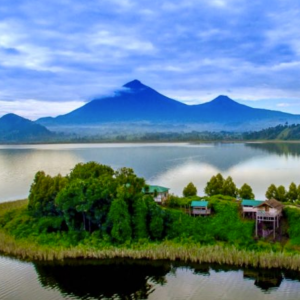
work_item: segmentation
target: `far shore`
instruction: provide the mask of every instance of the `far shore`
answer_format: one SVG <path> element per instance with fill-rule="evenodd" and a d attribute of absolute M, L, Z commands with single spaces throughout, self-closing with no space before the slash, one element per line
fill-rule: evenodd
<path fill-rule="evenodd" d="M 92 145 L 97 145 L 97 144 L 101 145 L 105 144 L 114 145 L 112 144 L 121 145 L 135 145 L 139 144 L 144 145 L 151 144 L 149 145 L 158 144 L 198 144 L 231 144 L 235 143 L 239 144 L 268 143 L 272 144 L 276 143 L 293 144 L 299 144 L 300 140 L 219 140 L 197 141 L 193 140 L 181 141 L 163 141 L 159 140 L 147 141 L 117 141 L 113 140 L 113 141 L 108 140 L 106 141 L 100 141 L 68 142 L 43 142 L 21 143 L 0 143 L 0 146 L 25 146 L 48 145 L 85 145 L 83 144 Z"/>

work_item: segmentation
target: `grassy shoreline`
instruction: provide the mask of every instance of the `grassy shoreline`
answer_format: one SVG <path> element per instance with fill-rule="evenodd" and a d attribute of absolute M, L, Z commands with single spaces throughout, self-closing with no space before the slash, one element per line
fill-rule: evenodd
<path fill-rule="evenodd" d="M 47 246 L 38 244 L 32 239 L 16 239 L 12 236 L 8 235 L 3 229 L 0 229 L 0 254 L 15 257 L 23 260 L 34 261 L 61 261 L 67 259 L 104 259 L 125 258 L 136 259 L 182 261 L 196 263 L 212 263 L 225 264 L 243 267 L 278 268 L 300 271 L 300 253 L 293 252 L 267 251 L 259 251 L 240 249 L 228 244 L 220 242 L 215 245 L 203 245 L 194 242 L 182 243 L 171 241 L 165 241 L 157 243 L 153 242 L 149 243 L 132 243 L 128 245 L 116 246 L 106 244 L 100 245 L 96 245 L 84 243 L 71 247 L 53 246 Z M 27 204 L 27 200 L 0 203 L 0 218 L 6 213 L 13 210 L 24 208 Z"/>

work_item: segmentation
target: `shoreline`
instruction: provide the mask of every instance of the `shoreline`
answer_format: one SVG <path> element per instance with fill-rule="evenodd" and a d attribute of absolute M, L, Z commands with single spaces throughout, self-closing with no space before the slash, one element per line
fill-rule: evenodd
<path fill-rule="evenodd" d="M 128 245 L 114 246 L 109 244 L 95 245 L 84 243 L 68 248 L 60 246 L 47 246 L 38 244 L 32 239 L 16 239 L 12 236 L 8 235 L 3 229 L 0 229 L 0 255 L 11 257 L 27 261 L 63 261 L 69 259 L 94 259 L 98 260 L 124 258 L 142 260 L 140 259 L 153 260 L 161 260 L 178 261 L 196 263 L 209 263 L 226 264 L 241 267 L 254 267 L 270 269 L 275 268 L 300 271 L 300 253 L 296 252 L 283 252 L 270 250 L 256 251 L 252 250 L 240 249 L 232 245 L 220 242 L 214 245 L 207 245 L 194 242 L 178 242 L 167 240 L 161 242 L 133 243 Z M 16 200 L 18 201 L 0 203 L 0 218 L 6 213 L 13 210 L 24 208 L 27 204 L 27 200 Z"/>
<path fill-rule="evenodd" d="M 127 259 L 157 261 L 162 260 L 187 262 L 188 263 L 209 263 L 224 264 L 239 267 L 250 267 L 268 269 L 283 269 L 296 271 L 300 271 L 300 254 L 289 254 L 285 252 L 278 252 L 268 251 L 258 252 L 238 249 L 230 245 L 210 245 L 191 244 L 187 245 L 166 241 L 159 243 L 147 244 L 147 246 L 143 246 L 136 244 L 132 244 L 130 248 L 122 246 L 108 246 L 102 249 L 84 246 L 80 245 L 67 249 L 40 246 L 36 249 L 30 240 L 25 246 L 17 241 L 12 237 L 5 235 L 1 230 L 0 235 L 0 255 L 27 261 L 61 262 L 65 260 L 73 259 L 90 260 L 121 259 Z"/>
<path fill-rule="evenodd" d="M 114 145 L 112 144 L 121 145 L 132 145 L 139 144 L 144 145 L 151 144 L 149 145 L 156 144 L 213 144 L 222 144 L 239 143 L 243 144 L 256 143 L 280 143 L 295 144 L 299 144 L 300 140 L 205 140 L 197 141 L 193 140 L 179 141 L 174 140 L 168 141 L 159 140 L 139 141 L 111 141 L 90 141 L 79 142 L 81 141 L 75 142 L 43 142 L 21 143 L 0 143 L 0 146 L 26 146 L 49 145 L 85 145 L 83 144 L 92 145 L 97 145 L 97 144 L 101 145 L 105 144 Z"/>

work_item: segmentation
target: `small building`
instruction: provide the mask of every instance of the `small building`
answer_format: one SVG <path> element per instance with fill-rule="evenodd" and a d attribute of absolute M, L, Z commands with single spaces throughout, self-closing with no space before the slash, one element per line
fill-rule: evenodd
<path fill-rule="evenodd" d="M 153 196 L 155 202 L 162 204 L 167 198 L 169 194 L 169 188 L 164 187 L 155 185 L 147 185 L 147 186 L 143 188 L 143 193 L 146 194 Z"/>
<path fill-rule="evenodd" d="M 256 217 L 256 215 L 258 208 L 258 206 L 263 203 L 265 202 L 260 200 L 256 200 L 250 199 L 252 200 L 247 199 L 243 199 L 241 203 L 242 207 L 243 215 L 243 217 L 249 217 L 253 219 L 257 218 Z"/>
<path fill-rule="evenodd" d="M 212 209 L 208 208 L 208 201 L 192 201 L 191 203 L 191 207 L 190 214 L 195 216 L 198 215 L 202 215 L 204 216 L 209 215 L 211 214 L 211 210 Z"/>
<path fill-rule="evenodd" d="M 272 232 L 273 232 L 273 236 L 275 239 L 276 230 L 279 226 L 279 222 L 282 215 L 283 205 L 283 204 L 275 199 L 270 199 L 265 201 L 261 204 L 257 206 L 256 221 L 256 236 L 258 236 L 260 231 L 262 232 L 262 236 L 264 237 L 268 235 Z M 266 228 L 262 228 L 262 225 L 265 225 Z"/>

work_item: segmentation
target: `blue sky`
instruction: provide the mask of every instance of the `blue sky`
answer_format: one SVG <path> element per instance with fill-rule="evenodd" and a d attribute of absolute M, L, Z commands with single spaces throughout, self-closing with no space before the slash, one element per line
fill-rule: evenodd
<path fill-rule="evenodd" d="M 189 104 L 203 103 L 221 94 L 225 94 L 238 101 L 251 106 L 280 110 L 300 114 L 300 3 L 296 0 L 206 0 L 174 0 L 170 1 L 118 0 L 51 0 L 47 1 L 33 0 L 0 0 L 0 116 L 8 112 L 13 112 L 32 119 L 42 116 L 65 113 L 98 96 L 110 94 L 127 82 L 136 79 L 166 95 Z"/>

